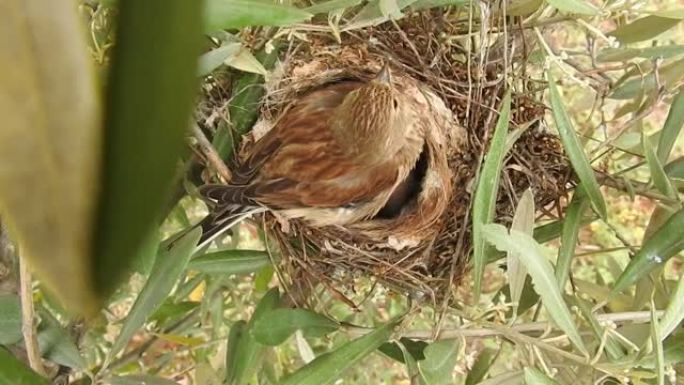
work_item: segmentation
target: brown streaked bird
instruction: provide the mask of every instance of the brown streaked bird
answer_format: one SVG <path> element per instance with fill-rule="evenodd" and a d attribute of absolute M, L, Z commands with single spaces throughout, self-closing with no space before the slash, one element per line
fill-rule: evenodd
<path fill-rule="evenodd" d="M 423 118 L 412 108 L 410 96 L 399 91 L 393 82 L 389 68 L 386 64 L 371 81 L 340 81 L 309 92 L 290 104 L 276 121 L 272 129 L 256 142 L 244 160 L 237 168 L 229 185 L 206 185 L 201 188 L 202 194 L 217 204 L 212 215 L 215 223 L 233 214 L 242 212 L 249 207 L 263 207 L 277 212 L 287 218 L 302 218 L 313 226 L 346 225 L 376 216 L 394 216 L 400 211 L 404 202 L 412 197 L 420 182 L 412 173 L 424 147 L 424 134 L 418 121 Z"/>

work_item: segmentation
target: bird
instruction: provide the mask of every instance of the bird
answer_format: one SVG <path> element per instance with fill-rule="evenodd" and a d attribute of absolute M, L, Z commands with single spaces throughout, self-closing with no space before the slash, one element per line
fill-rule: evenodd
<path fill-rule="evenodd" d="M 251 208 L 269 210 L 286 219 L 299 218 L 314 226 L 342 226 L 377 217 L 393 217 L 399 214 L 404 204 L 414 196 L 420 188 L 420 171 L 415 169 L 425 145 L 424 133 L 419 122 L 423 118 L 412 106 L 413 94 L 402 92 L 401 85 L 394 82 L 392 72 L 387 62 L 370 80 L 342 80 L 323 85 L 299 97 L 288 105 L 275 121 L 271 129 L 255 143 L 234 170 L 229 184 L 210 184 L 200 187 L 200 194 L 214 206 L 211 214 L 205 222 L 205 233 L 210 234 L 219 225 Z"/>

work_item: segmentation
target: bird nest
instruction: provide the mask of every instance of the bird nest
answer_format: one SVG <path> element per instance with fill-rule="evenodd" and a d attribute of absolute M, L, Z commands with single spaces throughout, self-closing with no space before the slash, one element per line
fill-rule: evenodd
<path fill-rule="evenodd" d="M 526 71 L 527 51 L 509 56 L 489 57 L 488 45 L 479 47 L 477 52 L 469 52 L 448 37 L 461 35 L 468 29 L 460 22 L 452 22 L 447 15 L 434 11 L 411 14 L 399 21 L 347 32 L 337 39 L 331 33 L 309 32 L 305 42 L 291 43 L 280 65 L 266 85 L 267 95 L 262 104 L 260 117 L 251 133 L 245 137 L 238 155 L 247 153 L 254 142 L 267 130 L 291 100 L 320 86 L 344 79 L 368 80 L 384 62 L 389 62 L 393 71 L 414 79 L 438 98 L 432 105 L 447 108 L 448 122 L 427 141 L 435 144 L 421 159 L 416 167 L 423 167 L 421 189 L 399 215 L 381 220 L 376 218 L 347 226 L 313 226 L 302 220 L 285 220 L 268 212 L 254 219 L 280 247 L 279 278 L 300 305 L 316 303 L 309 289 L 320 285 L 353 306 L 358 294 L 359 281 L 368 277 L 390 289 L 434 302 L 450 298 L 465 276 L 471 251 L 471 228 L 470 213 L 476 173 L 488 147 L 507 80 L 515 80 L 510 128 L 522 131 L 505 159 L 496 209 L 496 222 L 509 224 L 518 200 L 525 189 L 531 188 L 541 217 L 554 218 L 572 180 L 572 172 L 558 138 L 543 129 L 544 106 L 540 102 L 542 90 Z M 212 84 L 198 120 L 206 127 L 206 116 L 213 115 L 212 106 L 223 106 L 230 95 L 217 95 L 216 90 L 222 88 Z M 438 188 L 428 188 L 426 181 L 441 168 L 446 168 L 448 185 Z"/>

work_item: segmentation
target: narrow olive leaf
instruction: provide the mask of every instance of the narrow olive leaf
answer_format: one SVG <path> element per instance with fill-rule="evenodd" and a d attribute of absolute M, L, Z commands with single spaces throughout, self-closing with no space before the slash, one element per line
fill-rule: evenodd
<path fill-rule="evenodd" d="M 618 27 L 607 34 L 614 37 L 623 44 L 629 44 L 651 39 L 672 28 L 678 24 L 681 20 L 653 15 L 649 15 Z"/>
<path fill-rule="evenodd" d="M 663 344 L 661 336 L 659 334 L 659 326 L 656 314 L 656 307 L 655 302 L 651 300 L 650 312 L 651 314 L 651 343 L 655 351 L 656 377 L 656 385 L 665 385 L 665 370 Z"/>
<path fill-rule="evenodd" d="M 529 187 L 523 194 L 519 202 L 514 215 L 511 227 L 513 229 L 532 236 L 534 229 L 534 217 L 535 211 L 534 198 Z M 514 307 L 517 307 L 521 297 L 527 272 L 523 265 L 521 264 L 518 256 L 511 252 L 507 252 L 507 273 L 509 281 L 510 291 L 510 300 L 514 303 Z"/>
<path fill-rule="evenodd" d="M 681 324 L 684 319 L 684 276 L 681 276 L 677 283 L 676 291 L 670 295 L 670 301 L 665 310 L 665 312 L 659 323 L 659 330 L 658 334 L 662 341 L 675 331 L 677 327 Z"/>
<path fill-rule="evenodd" d="M 677 199 L 677 193 L 663 168 L 662 164 L 659 159 L 651 142 L 647 136 L 642 133 L 642 146 L 649 168 L 654 186 L 664 195 L 675 200 Z"/>
<path fill-rule="evenodd" d="M 490 369 L 495 360 L 498 355 L 498 351 L 490 348 L 485 348 L 478 356 L 467 375 L 465 382 L 465 385 L 475 385 L 480 383 L 490 371 Z"/>
<path fill-rule="evenodd" d="M 261 367 L 266 347 L 256 341 L 249 331 L 257 321 L 269 316 L 270 312 L 278 307 L 280 302 L 280 297 L 278 289 L 276 288 L 267 292 L 259 302 L 249 322 L 244 326 L 237 326 L 237 324 L 231 328 L 231 335 L 235 335 L 232 342 L 229 338 L 228 345 L 228 353 L 226 357 L 226 364 L 227 372 L 224 384 L 229 385 L 244 385 L 249 383 L 254 375 Z"/>
<path fill-rule="evenodd" d="M 425 359 L 418 362 L 420 373 L 425 385 L 448 385 L 453 384 L 453 373 L 457 360 L 460 349 L 460 344 L 458 340 L 439 340 L 432 343 L 425 348 Z"/>
<path fill-rule="evenodd" d="M 256 341 L 265 345 L 274 346 L 278 345 L 282 343 L 297 330 L 301 330 L 306 333 L 310 333 L 321 336 L 337 330 L 340 327 L 338 323 L 326 317 L 308 310 L 302 309 L 276 309 L 268 313 L 267 317 L 260 318 L 254 322 L 251 332 Z"/>
<path fill-rule="evenodd" d="M 479 299 L 482 287 L 482 280 L 487 260 L 488 249 L 482 231 L 482 226 L 493 221 L 495 207 L 499 186 L 500 175 L 505 155 L 505 145 L 509 124 L 511 97 L 510 89 L 504 97 L 501 106 L 498 119 L 485 160 L 480 169 L 473 205 L 473 276 L 475 301 Z"/>
<path fill-rule="evenodd" d="M 417 11 L 431 8 L 449 6 L 462 6 L 468 4 L 468 0 L 417 0 L 411 3 L 410 6 L 413 11 Z"/>
<path fill-rule="evenodd" d="M 112 291 L 125 275 L 137 251 L 160 221 L 169 198 L 179 157 L 185 149 L 185 136 L 196 91 L 196 68 L 201 42 L 200 10 L 202 2 L 179 0 L 161 0 L 151 1 L 121 0 L 118 9 L 118 32 L 107 89 L 107 96 L 104 178 L 100 196 L 99 219 L 94 253 L 95 282 L 100 293 L 105 295 Z"/>
<path fill-rule="evenodd" d="M 38 328 L 38 334 L 37 338 L 42 356 L 55 363 L 72 368 L 72 369 L 85 370 L 87 366 L 85 359 L 81 355 L 72 336 L 45 308 L 40 308 L 40 316 L 42 321 Z"/>
<path fill-rule="evenodd" d="M 352 19 L 349 23 L 344 26 L 343 30 L 352 30 L 364 27 L 380 24 L 389 20 L 388 16 L 383 14 L 379 1 L 372 1 L 365 5 Z M 415 0 L 396 0 L 397 8 L 401 10 L 417 1 Z"/>
<path fill-rule="evenodd" d="M 269 73 L 250 51 L 247 47 L 242 47 L 236 55 L 228 58 L 225 62 L 228 66 L 239 70 L 245 72 L 257 74 L 265 76 Z"/>
<path fill-rule="evenodd" d="M 275 4 L 267 0 L 206 0 L 204 6 L 204 18 L 205 30 L 209 32 L 224 29 L 240 28 L 251 26 L 284 26 L 309 20 L 312 16 L 312 14 L 304 10 L 291 6 Z"/>
<path fill-rule="evenodd" d="M 559 249 L 555 272 L 556 279 L 561 292 L 564 290 L 566 281 L 569 275 L 571 264 L 578 238 L 579 230 L 581 226 L 581 220 L 588 205 L 588 201 L 583 191 L 581 183 L 576 189 L 572 199 L 566 210 L 562 228 L 561 241 L 561 245 Z"/>
<path fill-rule="evenodd" d="M 49 385 L 49 381 L 33 371 L 16 358 L 7 350 L 4 347 L 0 346 L 0 385 Z"/>
<path fill-rule="evenodd" d="M 535 368 L 526 367 L 524 370 L 524 375 L 525 385 L 559 385 L 559 383 L 555 381 L 537 369 Z"/>
<path fill-rule="evenodd" d="M 567 334 L 569 338 L 582 353 L 587 353 L 586 349 L 575 324 L 570 311 L 565 302 L 555 279 L 551 265 L 541 252 L 539 243 L 538 245 L 531 236 L 512 229 L 509 235 L 506 228 L 498 224 L 489 224 L 482 227 L 485 238 L 498 249 L 502 251 L 517 253 L 530 275 L 536 291 L 542 299 L 542 303 L 557 326 Z"/>
<path fill-rule="evenodd" d="M 227 60 L 232 57 L 238 54 L 243 44 L 236 42 L 228 43 L 205 53 L 199 57 L 197 76 L 205 76 L 210 74 Z"/>
<path fill-rule="evenodd" d="M 506 8 L 506 12 L 508 16 L 527 16 L 535 12 L 543 5 L 544 1 L 542 0 L 514 0 L 509 3 Z"/>
<path fill-rule="evenodd" d="M 209 274 L 236 275 L 241 275 L 253 273 L 258 271 L 264 267 L 270 265 L 269 257 L 267 252 L 256 250 L 242 250 L 230 249 L 209 253 L 192 259 L 188 265 L 188 269 L 195 270 L 200 272 Z"/>
<path fill-rule="evenodd" d="M 610 98 L 623 100 L 632 99 L 641 94 L 650 94 L 654 92 L 656 88 L 656 77 L 654 71 L 652 70 L 642 76 L 639 72 L 631 79 L 621 83 L 607 96 Z M 671 90 L 676 87 L 684 76 L 684 58 L 663 66 L 659 70 L 659 74 L 658 79 L 660 83 L 659 86 L 664 86 L 666 89 Z"/>
<path fill-rule="evenodd" d="M 396 342 L 397 348 L 401 354 L 401 360 L 405 365 L 407 369 L 408 378 L 415 379 L 414 385 L 425 385 L 423 380 L 420 376 L 420 371 L 415 357 L 410 351 L 408 347 L 404 345 L 401 341 Z"/>
<path fill-rule="evenodd" d="M 591 303 L 577 296 L 570 299 L 570 303 L 575 305 L 579 308 L 582 315 L 589 324 L 597 341 L 599 341 L 606 337 L 604 348 L 610 360 L 614 362 L 619 360 L 625 356 L 625 354 L 621 346 L 612 335 L 605 336 L 605 330 L 604 326 L 600 324 L 592 312 L 592 308 Z"/>
<path fill-rule="evenodd" d="M 21 313 L 21 305 L 20 298 L 16 295 L 4 294 L 6 295 L 0 295 L 0 345 L 11 345 L 23 339 L 21 329 L 22 322 Z"/>
<path fill-rule="evenodd" d="M 0 114 L 3 120 L 0 133 L 0 211 L 13 239 L 40 279 L 73 311 L 87 314 L 95 311 L 98 303 L 91 272 L 90 248 L 99 176 L 101 137 L 99 97 L 96 92 L 95 75 L 81 28 L 81 20 L 72 1 L 64 0 L 45 2 L 38 0 L 3 2 L 0 26 Z"/>
<path fill-rule="evenodd" d="M 320 355 L 313 361 L 283 379 L 280 385 L 324 385 L 331 384 L 341 376 L 344 371 L 358 364 L 361 360 L 374 351 L 392 336 L 396 322 L 390 322 L 377 328 L 368 334 L 364 336 L 348 342 L 333 351 Z"/>
<path fill-rule="evenodd" d="M 548 3 L 557 9 L 561 12 L 567 14 L 573 14 L 588 15 L 593 16 L 598 14 L 599 10 L 594 6 L 587 1 L 583 0 L 547 0 Z"/>
<path fill-rule="evenodd" d="M 378 4 L 381 12 L 383 16 L 393 19 L 397 18 L 401 18 L 403 15 L 400 10 L 396 0 L 378 0 Z"/>
<path fill-rule="evenodd" d="M 684 238 L 681 231 L 684 227 L 684 209 L 680 209 L 669 218 L 650 238 L 646 239 L 641 248 L 632 259 L 618 279 L 611 291 L 611 296 L 618 294 L 654 269 L 654 268 L 663 264 L 673 256 L 680 252 L 684 247 Z"/>
<path fill-rule="evenodd" d="M 606 205 L 600 190 L 593 171 L 588 160 L 581 143 L 578 139 L 575 131 L 562 100 L 553 76 L 550 70 L 546 72 L 549 85 L 550 99 L 554 119 L 562 141 L 565 151 L 569 158 L 574 170 L 583 186 L 586 193 L 594 209 L 600 217 L 605 218 L 607 215 Z"/>
<path fill-rule="evenodd" d="M 338 10 L 353 7 L 361 3 L 363 0 L 330 0 L 319 2 L 304 9 L 307 12 L 313 15 L 327 13 Z"/>
<path fill-rule="evenodd" d="M 657 150 L 658 158 L 661 164 L 666 164 L 672 149 L 678 138 L 682 128 L 684 125 L 684 87 L 682 87 L 672 101 L 670 108 L 659 139 Z"/>
<path fill-rule="evenodd" d="M 425 358 L 424 351 L 428 344 L 427 342 L 419 340 L 413 340 L 408 338 L 402 337 L 398 342 L 389 342 L 382 345 L 378 348 L 379 351 L 391 358 L 403 364 L 406 364 L 405 357 L 406 353 L 410 354 L 414 361 L 417 360 L 421 360 Z"/>
<path fill-rule="evenodd" d="M 660 58 L 661 59 L 666 59 L 684 54 L 684 45 L 660 45 L 662 46 L 657 46 L 642 48 L 606 48 L 598 52 L 597 56 L 597 60 L 601 62 L 607 62 L 626 61 L 635 58 L 649 59 L 651 60 Z"/>
<path fill-rule="evenodd" d="M 118 352 L 124 348 L 133 335 L 149 316 L 155 312 L 167 297 L 184 270 L 199 240 L 201 233 L 201 228 L 196 228 L 183 236 L 169 249 L 162 248 L 157 258 L 147 281 L 138 295 L 125 320 L 120 333 L 115 340 L 109 354 L 108 359 L 115 357 Z"/>

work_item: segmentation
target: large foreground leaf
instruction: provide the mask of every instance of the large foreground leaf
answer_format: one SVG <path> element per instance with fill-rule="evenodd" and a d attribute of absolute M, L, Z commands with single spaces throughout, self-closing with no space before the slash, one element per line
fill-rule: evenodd
<path fill-rule="evenodd" d="M 0 117 L 0 211 L 22 253 L 42 280 L 73 310 L 91 313 L 97 304 L 91 272 L 90 249 L 100 161 L 100 108 L 94 82 L 94 72 L 87 52 L 75 6 L 72 1 L 9 0 L 0 3 Z"/>

